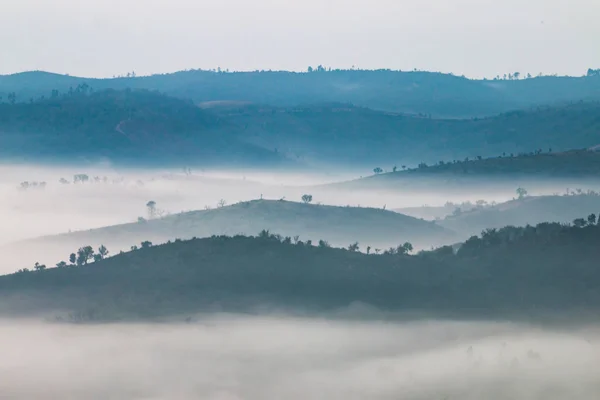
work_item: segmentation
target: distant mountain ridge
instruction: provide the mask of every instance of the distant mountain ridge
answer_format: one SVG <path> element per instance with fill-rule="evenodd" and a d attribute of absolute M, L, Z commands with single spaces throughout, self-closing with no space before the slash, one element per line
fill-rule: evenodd
<path fill-rule="evenodd" d="M 0 76 L 0 94 L 5 100 L 10 93 L 15 93 L 17 101 L 25 102 L 44 96 L 49 96 L 53 89 L 63 93 L 80 84 L 88 84 L 97 90 L 108 89 L 142 89 L 157 90 L 176 97 L 191 99 L 197 103 L 216 101 L 242 101 L 285 107 L 317 102 L 348 102 L 364 107 L 380 110 L 452 118 L 477 117 L 493 115 L 513 110 L 551 104 L 556 105 L 572 102 L 600 99 L 600 76 L 570 77 L 540 77 L 518 80 L 472 80 L 443 73 L 414 71 L 406 72 L 386 70 L 339 70 L 302 73 L 279 71 L 233 72 L 218 72 L 192 70 L 160 75 L 106 79 L 93 79 L 68 76 L 38 71 Z"/>

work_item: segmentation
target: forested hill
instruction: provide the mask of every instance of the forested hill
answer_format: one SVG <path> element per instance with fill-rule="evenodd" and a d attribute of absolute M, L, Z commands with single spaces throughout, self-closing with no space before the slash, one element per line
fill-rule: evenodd
<path fill-rule="evenodd" d="M 9 159 L 26 159 L 30 161 L 42 161 L 49 160 L 62 162 L 107 159 L 138 164 L 173 162 L 208 164 L 220 161 L 230 164 L 275 164 L 283 162 L 283 158 L 273 152 L 239 140 L 238 129 L 219 118 L 198 108 L 191 102 L 148 91 L 120 90 L 95 91 L 85 84 L 62 94 L 55 92 L 48 97 L 29 103 L 0 103 L 0 155 Z"/>
<path fill-rule="evenodd" d="M 143 77 L 131 77 L 111 79 L 88 79 L 41 72 L 28 72 L 0 77 L 0 95 L 5 101 L 14 94 L 14 100 L 23 102 L 49 95 L 53 89 L 63 93 L 85 82 L 96 89 L 144 89 L 157 90 L 176 97 L 193 99 L 197 103 L 212 101 L 245 101 L 286 107 L 317 102 L 348 102 L 361 106 L 379 110 L 453 118 L 493 115 L 512 110 L 544 105 L 600 99 L 600 76 L 572 77 L 539 77 L 527 79 L 499 80 L 473 80 L 446 74 L 427 72 L 405 72 L 385 70 L 338 70 L 328 71 L 317 69 L 311 73 L 277 72 L 264 71 L 227 73 L 195 70 Z"/>
<path fill-rule="evenodd" d="M 600 270 L 597 265 L 600 254 L 600 226 L 596 225 L 596 216 L 591 216 L 571 226 L 544 223 L 534 227 L 489 230 L 468 240 L 456 253 L 450 246 L 410 257 L 403 246 L 379 255 L 312 245 L 263 233 L 258 237 L 216 237 L 175 242 L 153 247 L 146 243 L 142 249 L 91 262 L 87 256 L 76 266 L 45 269 L 38 265 L 38 271 L 20 272 L 0 278 L 0 312 L 19 314 L 66 311 L 74 320 L 134 318 L 179 315 L 210 309 L 251 311 L 257 305 L 315 310 L 332 310 L 359 301 L 387 310 L 425 312 L 431 315 L 524 317 L 530 319 L 551 311 L 574 317 L 579 313 L 597 314 L 600 309 Z"/>
<path fill-rule="evenodd" d="M 579 103 L 561 107 L 540 107 L 526 111 L 513 112 L 482 119 L 449 120 L 399 115 L 338 103 L 282 108 L 255 104 L 218 102 L 197 106 L 192 102 L 145 90 L 96 90 L 83 84 L 66 93 L 52 92 L 49 96 L 29 103 L 0 103 L 0 155 L 4 157 L 25 157 L 37 161 L 51 156 L 62 162 L 75 159 L 104 157 L 114 161 L 202 164 L 220 162 L 221 166 L 350 164 L 371 169 L 381 163 L 388 167 L 459 158 L 526 152 L 541 148 L 556 151 L 600 145 L 600 102 Z"/>

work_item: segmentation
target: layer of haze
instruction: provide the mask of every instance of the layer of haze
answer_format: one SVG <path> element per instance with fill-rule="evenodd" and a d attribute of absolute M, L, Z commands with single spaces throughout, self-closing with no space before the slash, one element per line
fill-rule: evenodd
<path fill-rule="evenodd" d="M 378 399 L 545 400 L 586 400 L 599 397 L 597 363 L 600 356 L 599 332 L 596 328 L 552 330 L 502 323 L 425 321 L 419 322 L 382 322 L 312 318 L 212 315 L 184 324 L 59 325 L 29 321 L 0 320 L 0 339 L 3 349 L 0 367 L 2 397 L 14 399 L 95 399 L 118 398 L 136 399 L 279 400 L 325 399 L 329 400 Z"/>
<path fill-rule="evenodd" d="M 503 202 L 515 197 L 514 189 L 519 183 L 497 188 L 488 186 L 492 182 L 488 180 L 479 188 L 444 190 L 434 183 L 417 190 L 400 186 L 396 190 L 378 189 L 365 190 L 355 189 L 342 190 L 321 186 L 326 183 L 337 182 L 358 178 L 349 172 L 333 171 L 322 175 L 287 172 L 278 173 L 255 171 L 210 171 L 194 170 L 187 175 L 180 171 L 146 171 L 118 170 L 108 167 L 57 168 L 5 165 L 0 167 L 0 218 L 3 222 L 0 228 L 0 274 L 13 272 L 21 268 L 31 268 L 36 261 L 51 266 L 67 259 L 69 254 L 82 246 L 106 244 L 113 255 L 122 250 L 126 251 L 143 240 L 157 240 L 145 237 L 135 239 L 124 236 L 110 243 L 73 243 L 67 247 L 40 241 L 30 246 L 12 246 L 13 242 L 45 236 L 135 222 L 141 217 L 148 218 L 146 203 L 154 200 L 160 215 L 167 216 L 183 212 L 217 208 L 221 198 L 228 205 L 258 199 L 300 202 L 303 194 L 313 194 L 313 204 L 394 209 L 408 207 L 441 206 L 450 201 L 457 203 L 480 200 Z M 536 187 L 526 186 L 533 195 L 564 193 L 565 185 L 540 184 Z M 75 184 L 59 184 L 60 177 L 73 181 L 73 174 L 85 173 L 92 179 L 97 176 L 103 181 L 97 183 Z M 277 233 L 275 222 L 265 220 L 265 224 L 250 232 L 235 232 L 253 235 L 265 228 Z M 20 182 L 46 182 L 45 189 L 30 188 L 26 190 L 19 189 Z M 376 247 L 381 244 L 362 238 L 361 245 Z M 428 249 L 433 245 L 441 245 L 433 242 L 423 244 L 419 249 Z M 331 243 L 337 246 L 345 246 L 349 243 Z M 163 239 L 175 240 L 176 236 Z M 300 235 L 304 232 L 289 232 Z M 274 214 L 273 221 L 279 216 Z"/>
<path fill-rule="evenodd" d="M 597 17 L 600 13 L 600 3 L 595 0 L 450 0 L 314 0 L 292 1 L 260 0 L 249 2 L 245 0 L 204 1 L 182 0 L 89 0 L 20 0 L 3 3 L 0 18 L 1 74 L 37 69 L 82 76 L 105 77 L 136 71 L 138 75 L 194 68 L 227 68 L 233 70 L 277 69 L 302 70 L 319 64 L 341 68 L 378 68 L 435 70 L 476 77 L 502 75 L 510 72 L 582 75 L 591 67 L 600 67 L 600 54 L 597 50 L 597 38 L 600 34 Z"/>

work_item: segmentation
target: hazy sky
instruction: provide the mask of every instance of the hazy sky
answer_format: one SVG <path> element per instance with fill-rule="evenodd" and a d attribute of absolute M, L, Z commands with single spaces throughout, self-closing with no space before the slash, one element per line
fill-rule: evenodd
<path fill-rule="evenodd" d="M 600 68 L 600 0 L 242 0 L 3 0 L 0 15 L 0 74 L 36 69 L 87 76 L 110 76 L 136 70 L 137 75 L 193 68 L 227 68 L 233 70 L 274 69 L 303 70 L 309 65 L 344 67 L 410 69 L 415 68 L 476 76 L 493 76 L 511 71 L 581 75 L 590 67 Z"/>

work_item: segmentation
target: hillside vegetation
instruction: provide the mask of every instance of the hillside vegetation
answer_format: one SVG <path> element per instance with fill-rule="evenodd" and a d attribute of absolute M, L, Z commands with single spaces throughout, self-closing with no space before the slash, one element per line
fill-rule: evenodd
<path fill-rule="evenodd" d="M 357 105 L 379 110 L 446 117 L 466 117 L 492 115 L 512 110 L 547 104 L 557 104 L 575 101 L 600 99 L 600 76 L 572 77 L 540 77 L 518 80 L 473 80 L 446 74 L 427 72 L 405 72 L 385 70 L 339 70 L 327 71 L 316 67 L 314 73 L 302 73 L 266 71 L 228 73 L 195 70 L 143 77 L 131 77 L 111 79 L 88 79 L 41 72 L 28 72 L 0 77 L 0 94 L 6 101 L 11 93 L 15 93 L 16 101 L 26 102 L 56 90 L 66 92 L 72 87 L 85 83 L 97 89 L 123 89 L 127 88 L 157 90 L 176 97 L 193 99 L 196 103 L 214 101 L 246 101 L 285 107 L 317 102 L 350 102 Z"/>
<path fill-rule="evenodd" d="M 482 119 L 450 120 L 410 116 L 375 111 L 346 104 L 327 104 L 285 108 L 244 104 L 219 103 L 208 107 L 198 107 L 191 102 L 144 90 L 98 91 L 84 85 L 62 94 L 55 92 L 48 97 L 29 103 L 0 103 L 0 156 L 37 161 L 49 159 L 65 162 L 84 159 L 107 159 L 119 163 L 196 165 L 245 166 L 278 165 L 298 166 L 349 165 L 371 169 L 379 165 L 387 169 L 446 160 L 517 154 L 538 149 L 558 151 L 574 148 L 588 148 L 600 144 L 600 103 L 580 103 L 556 108 L 548 107 L 509 113 Z M 499 172 L 497 161 L 477 165 L 492 165 Z M 435 171 L 460 168 L 445 165 Z M 460 164 L 461 168 L 469 168 L 468 164 Z"/>
<path fill-rule="evenodd" d="M 548 311 L 576 317 L 578 313 L 597 313 L 600 306 L 600 270 L 596 267 L 600 252 L 600 229 L 594 219 L 572 226 L 545 223 L 534 227 L 488 230 L 464 243 L 456 253 L 450 246 L 412 256 L 394 250 L 378 255 L 297 242 L 264 233 L 257 237 L 217 237 L 176 242 L 138 250 L 78 266 L 43 269 L 0 277 L 1 312 L 17 314 L 48 312 L 65 315 L 72 320 L 93 320 L 178 315 L 210 309 L 251 311 L 257 305 L 318 310 L 330 310 L 360 301 L 386 310 L 424 312 L 436 315 L 476 315 L 532 318 L 542 316 Z"/>

